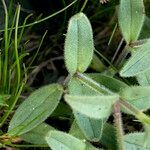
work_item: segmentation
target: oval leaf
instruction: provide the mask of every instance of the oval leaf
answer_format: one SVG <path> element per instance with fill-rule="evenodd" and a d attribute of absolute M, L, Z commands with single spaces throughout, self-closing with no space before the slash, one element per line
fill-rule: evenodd
<path fill-rule="evenodd" d="M 146 110 L 150 108 L 150 88 L 149 86 L 145 87 L 140 86 L 137 86 L 133 87 L 129 87 L 124 89 L 120 92 L 120 96 L 124 99 L 126 100 L 133 105 L 139 109 L 144 110 Z"/>
<path fill-rule="evenodd" d="M 149 60 L 150 56 L 150 40 L 147 41 L 149 42 L 147 42 L 141 46 L 141 47 L 137 49 L 135 53 L 133 55 L 125 65 L 122 70 L 121 69 L 120 75 L 124 77 L 129 77 L 137 75 L 150 69 L 150 58 Z"/>
<path fill-rule="evenodd" d="M 93 43 L 93 37 L 92 28 L 90 23 L 87 17 L 83 13 L 79 13 L 75 15 L 70 19 L 68 29 L 66 36 L 65 45 L 65 51 L 64 53 L 65 57 L 65 61 L 67 69 L 70 74 L 74 74 L 76 71 L 83 72 L 86 70 L 91 62 L 93 55 L 94 46 Z"/>
<path fill-rule="evenodd" d="M 39 89 L 32 93 L 19 107 L 15 113 L 11 121 L 9 126 L 8 133 L 11 135 L 20 135 L 27 132 L 31 130 L 44 121 L 54 110 L 57 106 L 61 97 L 63 90 L 62 86 L 58 84 L 53 84 L 46 86 Z"/>
<path fill-rule="evenodd" d="M 122 33 L 124 37 L 124 38 L 128 44 L 137 40 L 143 25 L 145 15 L 144 11 L 144 7 L 143 0 L 121 0 L 120 3 L 118 15 L 119 23 Z"/>
<path fill-rule="evenodd" d="M 92 118 L 94 118 L 101 119 L 106 118 L 110 115 L 112 106 L 118 99 L 119 101 L 119 97 L 118 95 L 102 96 L 79 96 L 69 95 L 65 95 L 65 99 L 68 104 L 73 108 L 73 110 L 77 111 Z"/>
<path fill-rule="evenodd" d="M 66 133 L 58 131 L 51 131 L 47 134 L 46 139 L 46 140 L 48 144 L 52 150 L 85 150 L 86 148 L 86 144 L 82 141 Z"/>

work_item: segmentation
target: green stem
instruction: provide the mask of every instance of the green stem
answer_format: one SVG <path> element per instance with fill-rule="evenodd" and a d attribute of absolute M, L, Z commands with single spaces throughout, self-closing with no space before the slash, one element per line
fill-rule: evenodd
<path fill-rule="evenodd" d="M 20 44 L 24 31 L 24 27 L 25 29 L 24 25 L 25 27 L 27 20 L 34 14 L 29 14 L 25 19 L 23 23 L 23 26 L 20 33 L 18 40 L 18 46 Z"/>
<path fill-rule="evenodd" d="M 108 43 L 108 45 L 109 47 L 112 40 L 117 29 L 118 24 L 116 23 L 112 33 Z"/>
<path fill-rule="evenodd" d="M 41 47 L 45 37 L 48 31 L 46 30 L 44 34 L 45 35 L 43 35 L 38 48 L 34 56 L 33 57 L 33 58 L 30 63 L 27 69 L 27 71 L 29 67 L 30 69 L 30 67 L 34 61 L 37 56 L 39 51 Z"/>
<path fill-rule="evenodd" d="M 88 1 L 89 0 L 85 0 L 82 7 L 80 11 L 81 13 L 83 11 Z"/>

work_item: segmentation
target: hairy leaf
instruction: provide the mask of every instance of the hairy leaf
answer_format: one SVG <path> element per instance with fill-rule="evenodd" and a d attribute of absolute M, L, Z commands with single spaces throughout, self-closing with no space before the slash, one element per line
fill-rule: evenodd
<path fill-rule="evenodd" d="M 137 75 L 138 76 L 136 76 L 138 81 L 141 86 L 150 86 L 150 70 L 147 71 L 142 73 Z"/>
<path fill-rule="evenodd" d="M 135 53 L 134 52 L 132 57 L 131 55 L 131 58 L 129 60 L 122 69 L 120 73 L 121 76 L 125 77 L 129 77 L 137 75 L 150 69 L 150 58 L 149 60 L 150 56 L 150 48 L 149 50 L 150 44 L 150 40 L 147 41 L 147 42 L 142 45 L 142 46 L 137 49 Z"/>
<path fill-rule="evenodd" d="M 82 140 L 86 138 L 81 130 L 81 129 L 76 122 L 76 120 L 74 120 L 69 131 L 69 135 L 70 134 L 76 137 L 77 138 L 81 139 Z"/>
<path fill-rule="evenodd" d="M 114 126 L 113 128 L 113 125 L 106 123 L 104 126 L 103 132 L 102 136 L 100 140 L 100 143 L 108 148 L 108 149 L 113 150 L 117 150 L 118 148 L 117 143 L 116 130 Z"/>
<path fill-rule="evenodd" d="M 88 117 L 87 116 L 77 112 L 74 112 L 75 117 L 76 121 L 78 124 L 78 125 L 84 134 L 86 138 L 90 141 L 97 142 L 100 140 L 103 130 L 103 125 L 105 121 L 102 120 L 104 119 L 95 119 Z"/>
<path fill-rule="evenodd" d="M 126 100 L 133 105 L 139 109 L 144 110 L 146 110 L 150 108 L 150 88 L 149 86 L 145 87 L 139 86 L 133 86 L 135 87 L 130 87 L 123 89 L 120 93 L 121 97 Z"/>
<path fill-rule="evenodd" d="M 82 132 L 83 132 L 86 138 L 91 141 L 99 141 L 101 137 L 103 127 L 103 123 L 104 123 L 103 119 L 94 119 L 87 116 L 76 111 L 72 111 L 74 112 L 75 119 Z M 101 95 L 100 93 L 95 91 L 91 89 L 87 86 L 81 83 L 78 79 L 79 78 L 72 78 L 72 79 L 69 84 L 69 93 L 73 95 L 83 95 L 81 96 L 86 95 L 84 96 L 89 95 Z"/>
<path fill-rule="evenodd" d="M 91 88 L 85 84 L 80 81 L 77 77 L 73 77 L 70 81 L 68 86 L 69 92 L 69 94 L 76 95 L 83 95 L 81 96 L 85 95 L 83 96 L 90 95 L 103 95 L 103 93 L 100 93 L 98 90 L 98 92 L 92 88 Z"/>
<path fill-rule="evenodd" d="M 67 69 L 70 74 L 74 74 L 76 71 L 83 72 L 87 69 L 91 62 L 93 56 L 93 52 L 94 48 L 93 41 L 92 28 L 90 23 L 88 19 L 85 14 L 81 13 L 79 13 L 70 18 L 68 29 L 66 36 L 65 45 L 65 53 L 64 51 L 65 57 L 65 61 Z"/>
<path fill-rule="evenodd" d="M 119 96 L 115 94 L 116 95 L 102 96 L 83 96 L 65 95 L 65 99 L 68 104 L 73 108 L 73 110 L 77 111 L 92 118 L 101 119 L 107 118 L 110 115 L 112 106 L 119 98 Z"/>
<path fill-rule="evenodd" d="M 15 113 L 11 121 L 9 126 L 8 133 L 11 135 L 20 135 L 27 132 L 31 130 L 44 121 L 54 110 L 57 106 L 61 97 L 63 90 L 62 86 L 58 84 L 53 84 L 46 86 L 39 89 L 32 93 L 19 107 Z"/>
<path fill-rule="evenodd" d="M 120 3 L 118 15 L 119 15 L 119 23 L 123 36 L 127 43 L 133 42 L 137 40 L 143 25 L 145 15 L 144 11 L 144 7 L 143 0 L 121 0 Z"/>

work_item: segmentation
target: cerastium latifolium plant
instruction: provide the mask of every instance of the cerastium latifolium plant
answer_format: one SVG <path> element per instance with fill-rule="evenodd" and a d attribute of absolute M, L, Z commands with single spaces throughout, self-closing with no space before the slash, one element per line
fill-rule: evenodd
<path fill-rule="evenodd" d="M 9 124 L 7 133 L 0 136 L 1 147 L 10 146 L 14 146 L 13 141 L 18 137 L 27 142 L 31 143 L 33 147 L 49 147 L 53 150 L 95 150 L 100 148 L 94 145 L 102 144 L 106 149 L 115 150 L 150 150 L 150 117 L 143 112 L 150 108 L 150 82 L 147 78 L 150 74 L 149 58 L 150 56 L 150 39 L 138 40 L 143 25 L 145 14 L 143 0 L 120 0 L 118 14 L 119 26 L 126 43 L 124 51 L 131 53 L 131 56 L 124 65 L 120 72 L 120 77 L 135 77 L 139 83 L 139 85 L 128 85 L 120 80 L 98 73 L 85 73 L 93 57 L 94 49 L 93 34 L 90 22 L 86 15 L 82 12 L 75 14 L 69 21 L 68 29 L 66 35 L 64 51 L 65 64 L 69 74 L 63 84 L 50 84 L 39 89 L 34 92 L 19 106 Z M 68 133 L 65 133 L 54 128 L 44 123 L 44 122 L 54 111 L 60 102 L 63 95 L 66 102 L 72 109 L 74 116 L 74 121 Z M 132 115 L 144 126 L 144 131 L 126 134 L 124 132 L 121 112 Z M 114 126 L 110 125 L 107 121 L 110 115 L 114 115 Z M 19 77 L 19 59 L 16 52 L 16 59 L 15 66 L 17 66 L 18 74 Z M 20 81 L 17 77 L 17 92 L 19 89 Z M 5 39 L 6 44 L 5 49 L 8 50 L 7 39 Z M 1 106 L 5 106 L 5 102 L 1 102 Z M 2 82 L 9 82 L 6 79 Z M 18 7 L 17 16 L 19 13 L 19 9 Z M 16 30 L 18 25 L 16 22 Z M 4 90 L 8 90 L 5 86 Z M 4 34 L 7 36 L 8 32 Z"/>

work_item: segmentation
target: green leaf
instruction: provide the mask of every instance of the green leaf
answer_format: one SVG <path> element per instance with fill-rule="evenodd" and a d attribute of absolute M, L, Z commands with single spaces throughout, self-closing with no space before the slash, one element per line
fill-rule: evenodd
<path fill-rule="evenodd" d="M 19 107 L 15 113 L 10 123 L 8 130 L 8 134 L 13 135 L 20 135 L 29 131 L 36 127 L 38 125 L 42 123 L 46 118 L 50 116 L 57 106 L 62 95 L 63 91 L 63 89 L 61 85 L 57 84 L 52 84 L 47 86 L 46 86 L 39 89 L 32 93 Z"/>
<path fill-rule="evenodd" d="M 146 124 L 145 122 L 144 127 L 145 132 L 143 133 L 145 133 L 144 137 L 145 135 L 144 139 L 144 143 L 143 143 L 145 147 L 149 147 L 150 149 L 150 124 Z M 150 121 L 150 118 L 149 119 Z"/>
<path fill-rule="evenodd" d="M 46 139 L 46 140 L 49 146 L 52 150 L 86 150 L 86 144 L 82 141 L 74 137 L 73 136 L 63 132 L 57 131 L 51 131 L 47 134 Z"/>
<path fill-rule="evenodd" d="M 111 125 L 107 123 L 104 125 L 103 133 L 102 136 L 100 140 L 100 143 L 108 148 L 108 149 L 113 150 L 118 150 L 117 142 L 116 131 L 115 127 L 114 127 Z"/>
<path fill-rule="evenodd" d="M 76 120 L 74 120 L 69 131 L 69 135 L 70 134 L 76 137 L 77 138 L 82 140 L 86 138 L 84 135 L 76 122 Z"/>
<path fill-rule="evenodd" d="M 83 95 L 81 96 L 85 95 L 83 96 L 90 95 L 103 95 L 103 93 L 98 92 L 100 91 L 93 90 L 95 89 L 88 87 L 90 86 L 86 86 L 88 85 L 83 83 L 76 77 L 73 77 L 70 81 L 68 85 L 69 94 L 74 95 Z"/>
<path fill-rule="evenodd" d="M 150 86 L 150 70 L 147 71 L 137 75 L 136 77 L 138 81 L 138 83 L 142 86 Z"/>
<path fill-rule="evenodd" d="M 103 130 L 103 126 L 104 122 L 103 119 L 95 119 L 88 117 L 87 116 L 77 112 L 74 112 L 75 117 L 76 121 L 78 124 L 78 125 L 84 134 L 86 138 L 90 141 L 97 142 L 100 140 Z"/>
<path fill-rule="evenodd" d="M 145 134 L 145 133 L 140 132 L 138 133 L 131 133 L 124 136 L 124 140 L 125 146 L 127 150 L 149 150 L 150 148 L 150 141 L 149 143 L 150 139 L 145 139 Z M 145 140 L 147 141 L 147 144 L 145 144 Z"/>
<path fill-rule="evenodd" d="M 94 46 L 93 41 L 93 37 L 92 28 L 90 23 L 88 19 L 85 14 L 81 13 L 79 13 L 70 18 L 68 29 L 66 36 L 65 45 L 65 51 L 64 53 L 65 57 L 65 61 L 67 69 L 70 74 L 74 74 L 76 71 L 83 72 L 87 69 L 91 62 L 93 56 Z"/>
<path fill-rule="evenodd" d="M 142 45 L 142 46 L 137 49 L 135 53 L 133 53 L 133 55 L 125 65 L 122 70 L 121 69 L 120 75 L 124 77 L 129 77 L 137 75 L 150 69 L 150 64 L 149 66 L 150 62 L 150 48 L 149 50 L 150 44 L 150 40 L 147 41 L 147 42 Z"/>
<path fill-rule="evenodd" d="M 99 72 L 101 72 L 105 70 L 106 68 L 102 61 L 98 58 L 96 54 L 94 54 L 93 57 L 92 61 L 90 65 L 90 69 L 91 68 L 96 71 Z"/>
<path fill-rule="evenodd" d="M 117 93 L 121 91 L 123 89 L 127 87 L 128 87 L 128 85 L 121 81 L 111 77 L 104 75 L 103 75 L 99 73 L 88 73 L 87 75 L 98 83 L 104 86 L 113 92 Z"/>
<path fill-rule="evenodd" d="M 81 139 L 82 140 L 86 139 L 85 138 L 85 137 L 82 133 L 79 127 L 75 121 L 72 123 L 72 124 L 71 128 L 69 132 L 69 134 L 70 134 L 76 137 L 77 138 Z M 86 142 L 87 148 L 86 146 L 86 150 L 100 150 L 102 149 L 98 149 L 94 147 L 90 144 Z"/>
<path fill-rule="evenodd" d="M 128 100 L 127 101 L 136 107 L 141 110 L 146 110 L 150 108 L 150 86 L 145 87 L 139 86 L 135 86 L 133 87 L 129 87 L 124 89 L 120 92 L 120 96 L 122 97 L 122 99 Z"/>
<path fill-rule="evenodd" d="M 38 144 L 42 145 L 46 145 L 48 146 L 46 141 L 45 138 L 45 137 L 49 131 L 54 130 L 55 130 L 54 128 L 49 125 L 45 123 L 43 123 L 39 125 L 33 129 L 26 133 L 22 135 L 21 134 L 21 139 L 22 139 L 27 142 L 30 143 L 35 144 L 39 145 Z"/>
<path fill-rule="evenodd" d="M 125 40 L 126 40 L 127 44 L 128 44 L 137 40 L 138 38 L 143 25 L 145 15 L 144 11 L 144 7 L 143 0 L 121 0 L 120 3 L 118 15 L 119 23 L 121 30 Z"/>
<path fill-rule="evenodd" d="M 85 136 L 88 140 L 93 141 L 95 142 L 100 140 L 103 128 L 103 123 L 104 123 L 103 119 L 95 119 L 94 117 L 94 119 L 87 116 L 76 111 L 72 111 L 74 112 L 75 119 L 82 132 L 83 132 Z M 74 79 L 73 77 L 69 83 L 69 87 L 68 85 L 69 91 L 69 93 L 73 95 L 79 95 L 83 96 L 90 95 L 101 95 L 100 93 L 95 91 L 82 83 L 81 83 L 79 79 L 74 77 Z"/>
<path fill-rule="evenodd" d="M 141 38 L 139 39 L 143 39 L 150 38 L 150 18 L 146 16 L 145 15 L 145 20 L 143 26 L 143 28 L 142 29 L 139 37 Z"/>
<path fill-rule="evenodd" d="M 110 115 L 112 106 L 118 99 L 119 101 L 119 96 L 115 94 L 114 95 L 104 96 L 81 96 L 67 95 L 66 93 L 65 98 L 66 101 L 73 109 L 74 110 L 88 116 L 92 118 L 101 119 L 107 118 Z"/>

